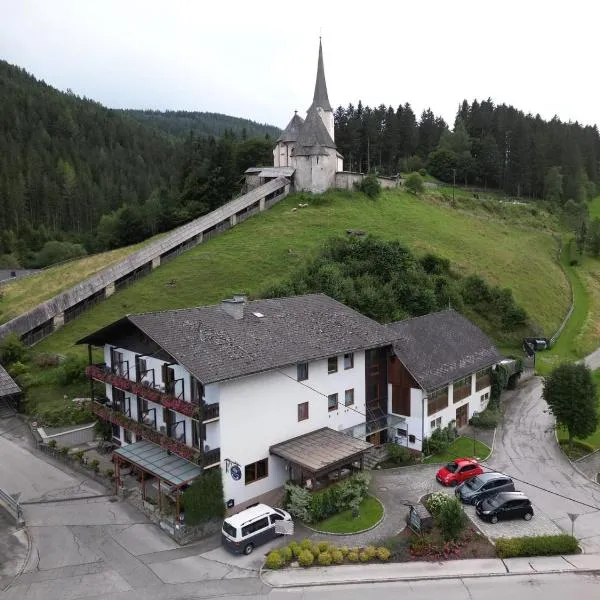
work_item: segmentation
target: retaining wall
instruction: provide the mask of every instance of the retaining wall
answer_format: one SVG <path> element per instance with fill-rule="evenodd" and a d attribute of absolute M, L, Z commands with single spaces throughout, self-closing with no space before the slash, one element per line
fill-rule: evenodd
<path fill-rule="evenodd" d="M 12 333 L 17 334 L 27 345 L 31 345 L 49 335 L 62 325 L 111 295 L 117 290 L 125 287 L 181 253 L 217 235 L 258 212 L 268 209 L 287 195 L 290 190 L 290 181 L 283 176 L 261 186 L 231 201 L 208 214 L 178 228 L 155 242 L 132 254 L 122 261 L 105 269 L 66 291 L 37 306 L 32 310 L 0 326 L 0 339 Z"/>

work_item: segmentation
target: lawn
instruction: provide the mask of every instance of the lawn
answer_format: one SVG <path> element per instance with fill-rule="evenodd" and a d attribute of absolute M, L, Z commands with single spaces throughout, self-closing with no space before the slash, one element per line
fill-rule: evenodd
<path fill-rule="evenodd" d="M 257 294 L 267 285 L 286 277 L 319 249 L 324 240 L 335 235 L 346 235 L 346 229 L 360 229 L 387 239 L 398 239 L 419 254 L 432 252 L 450 260 L 454 269 L 463 274 L 479 273 L 491 283 L 512 289 L 517 300 L 544 332 L 555 332 L 569 304 L 569 285 L 555 261 L 556 243 L 545 229 L 529 227 L 532 216 L 528 207 L 505 207 L 500 204 L 496 215 L 481 207 L 465 209 L 452 208 L 438 192 L 424 198 L 419 198 L 397 190 L 387 190 L 375 201 L 357 193 L 333 191 L 321 196 L 290 196 L 269 210 L 188 251 L 125 290 L 120 291 L 38 344 L 39 350 L 67 354 L 76 353 L 75 340 L 129 313 L 170 309 L 215 303 L 234 292 L 244 291 L 252 296 Z M 291 212 L 299 201 L 308 203 L 310 207 Z"/>
<path fill-rule="evenodd" d="M 353 517 L 351 510 L 343 511 L 317 523 L 311 524 L 311 528 L 321 532 L 341 534 L 356 533 L 371 528 L 382 519 L 384 511 L 381 502 L 372 496 L 367 496 L 360 504 L 360 512 L 358 517 Z"/>
<path fill-rule="evenodd" d="M 161 237 L 155 236 L 139 244 L 89 256 L 44 269 L 40 273 L 19 279 L 11 283 L 4 284 L 1 289 L 0 298 L 0 324 L 6 322 L 19 315 L 32 309 L 39 304 L 72 287 L 84 279 L 121 260 L 133 252 Z"/>
<path fill-rule="evenodd" d="M 445 452 L 430 456 L 424 459 L 424 463 L 447 463 L 457 458 L 470 457 L 474 457 L 482 459 L 488 456 L 491 450 L 487 445 L 477 440 L 465 437 L 459 437 L 453 442 Z"/>

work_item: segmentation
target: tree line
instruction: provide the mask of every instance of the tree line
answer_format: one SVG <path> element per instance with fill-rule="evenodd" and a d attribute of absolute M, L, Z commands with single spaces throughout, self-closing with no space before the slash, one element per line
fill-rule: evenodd
<path fill-rule="evenodd" d="M 264 136 L 270 130 L 246 120 L 217 115 L 207 117 L 210 128 L 219 130 L 219 139 L 200 133 L 176 137 L 163 131 L 170 121 L 192 126 L 196 113 L 175 113 L 164 115 L 110 110 L 91 100 L 57 90 L 28 74 L 25 70 L 0 60 L 0 267 L 42 267 L 55 262 L 136 242 L 154 233 L 166 230 L 207 212 L 227 201 L 240 189 L 240 177 L 247 166 L 272 163 L 271 138 Z M 147 119 L 163 122 L 163 128 L 149 124 Z M 226 124 L 237 131 L 218 129 Z M 261 134 L 259 138 L 250 137 L 248 132 Z M 178 135 L 183 132 L 183 126 L 173 132 Z"/>
<path fill-rule="evenodd" d="M 599 182 L 600 137 L 597 127 L 562 121 L 556 117 L 547 121 L 504 104 L 496 105 L 489 99 L 484 101 L 463 101 L 458 110 L 452 131 L 441 117 L 436 117 L 431 110 L 425 110 L 418 119 L 409 104 L 400 105 L 397 109 L 383 105 L 373 108 L 363 105 L 340 107 L 335 111 L 335 135 L 339 150 L 344 156 L 347 169 L 366 172 L 373 170 L 389 175 L 425 169 L 444 182 L 495 188 L 513 196 L 547 200 L 559 205 L 571 199 L 577 203 L 593 197 Z"/>

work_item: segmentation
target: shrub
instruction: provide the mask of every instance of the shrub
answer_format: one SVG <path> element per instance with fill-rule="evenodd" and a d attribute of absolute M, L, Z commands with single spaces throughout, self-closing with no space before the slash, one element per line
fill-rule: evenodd
<path fill-rule="evenodd" d="M 357 510 L 360 504 L 367 495 L 370 477 L 367 473 L 359 473 L 330 486 L 321 492 L 310 494 L 307 490 L 303 490 L 308 496 L 308 520 L 304 519 L 308 523 L 320 521 L 332 515 L 345 510 Z M 302 489 L 292 484 L 286 484 L 286 491 L 289 487 L 288 511 L 293 514 L 289 505 L 293 499 L 300 498 L 300 503 L 304 502 L 303 495 L 296 492 L 293 488 Z"/>
<path fill-rule="evenodd" d="M 66 456 L 69 452 L 69 447 L 65 446 L 58 448 L 59 453 L 63 456 Z"/>
<path fill-rule="evenodd" d="M 325 552 L 329 550 L 329 543 L 326 541 L 321 541 L 317 543 L 318 545 L 318 547 L 321 552 Z"/>
<path fill-rule="evenodd" d="M 342 564 L 344 560 L 344 554 L 338 549 L 331 551 L 331 553 L 332 561 L 336 564 Z"/>
<path fill-rule="evenodd" d="M 579 552 L 579 546 L 576 538 L 567 534 L 560 534 L 556 535 L 550 535 L 533 537 L 501 538 L 496 541 L 496 549 L 497 553 L 500 558 L 531 556 L 540 556 L 557 555 L 575 553 Z"/>
<path fill-rule="evenodd" d="M 59 367 L 57 375 L 57 380 L 60 385 L 68 385 L 74 383 L 86 381 L 85 369 L 88 363 L 86 359 L 69 357 Z"/>
<path fill-rule="evenodd" d="M 114 476 L 114 470 L 111 468 L 107 468 L 104 472 L 104 476 L 109 479 L 112 479 Z"/>
<path fill-rule="evenodd" d="M 353 550 L 348 553 L 347 558 L 350 562 L 356 562 L 359 560 L 359 556 L 357 551 Z"/>
<path fill-rule="evenodd" d="M 73 455 L 79 463 L 83 463 L 84 461 L 84 459 L 85 451 L 80 450 L 80 451 L 75 452 Z"/>
<path fill-rule="evenodd" d="M 387 444 L 388 460 L 398 466 L 412 463 L 412 460 L 410 452 L 406 447 L 394 443 Z"/>
<path fill-rule="evenodd" d="M 500 418 L 500 411 L 496 408 L 488 407 L 483 411 L 473 415 L 469 421 L 470 425 L 484 429 L 494 429 L 498 425 Z"/>
<path fill-rule="evenodd" d="M 350 550 L 346 544 L 339 549 L 341 552 L 344 558 L 347 556 Z"/>
<path fill-rule="evenodd" d="M 467 522 L 467 517 L 460 500 L 455 497 L 449 497 L 449 501 L 442 504 L 437 514 L 434 518 L 441 531 L 443 537 L 446 541 L 458 539 Z"/>
<path fill-rule="evenodd" d="M 321 552 L 321 551 L 319 548 L 318 544 L 313 544 L 311 548 L 309 549 L 313 555 L 313 556 L 316 560 Z"/>
<path fill-rule="evenodd" d="M 280 553 L 282 557 L 285 562 L 289 562 L 292 558 L 293 556 L 293 552 L 290 544 L 289 546 L 286 546 L 280 549 L 279 550 Z"/>
<path fill-rule="evenodd" d="M 50 440 L 48 443 L 48 447 L 53 449 L 56 448 L 57 444 L 56 440 Z"/>
<path fill-rule="evenodd" d="M 96 473 L 100 472 L 99 471 L 99 461 L 96 459 L 94 459 L 89 462 L 89 467 Z"/>
<path fill-rule="evenodd" d="M 319 565 L 323 566 L 327 566 L 331 565 L 332 561 L 332 557 L 330 553 L 328 552 L 321 552 L 318 557 L 318 561 Z"/>
<path fill-rule="evenodd" d="M 390 557 L 391 553 L 389 549 L 384 547 L 378 547 L 376 550 L 376 555 L 379 560 L 384 561 L 388 561 Z"/>
<path fill-rule="evenodd" d="M 21 362 L 27 359 L 27 348 L 16 334 L 8 334 L 0 343 L 0 364 L 7 366 L 17 362 Z"/>
<path fill-rule="evenodd" d="M 276 549 L 268 553 L 265 566 L 270 569 L 278 569 L 282 567 L 284 563 L 284 560 L 281 555 Z"/>
<path fill-rule="evenodd" d="M 299 553 L 298 560 L 299 564 L 303 567 L 308 567 L 312 565 L 314 561 L 314 557 L 312 553 L 308 550 L 304 549 Z"/>
<path fill-rule="evenodd" d="M 213 468 L 205 472 L 192 483 L 190 487 L 186 489 L 182 496 L 185 513 L 186 523 L 193 526 L 212 518 L 220 518 L 224 516 L 225 508 L 221 468 Z"/>
<path fill-rule="evenodd" d="M 427 174 L 427 170 L 424 168 L 419 168 L 417 172 L 423 177 L 425 177 Z"/>
<path fill-rule="evenodd" d="M 408 175 L 405 180 L 404 184 L 407 190 L 411 193 L 416 195 L 422 193 L 424 189 L 424 184 L 422 176 L 417 172 L 413 172 Z"/>
<path fill-rule="evenodd" d="M 311 540 L 307 539 L 305 539 L 301 541 L 300 545 L 301 549 L 306 549 L 310 550 L 311 549 L 313 544 Z"/>
<path fill-rule="evenodd" d="M 29 367 L 25 364 L 19 361 L 15 361 L 8 368 L 8 370 L 13 377 L 17 377 L 25 374 L 29 372 Z"/>
<path fill-rule="evenodd" d="M 299 543 L 295 542 L 297 541 L 292 541 L 289 546 L 290 549 L 292 553 L 293 558 L 298 558 L 299 555 L 302 549 L 302 548 Z"/>
<path fill-rule="evenodd" d="M 434 517 L 438 515 L 442 507 L 453 498 L 443 492 L 436 492 L 431 494 L 424 504 L 429 511 Z"/>
<path fill-rule="evenodd" d="M 361 192 L 365 193 L 368 197 L 373 199 L 377 197 L 381 192 L 381 185 L 376 175 L 372 173 L 370 173 L 364 177 L 360 184 L 359 188 Z"/>
<path fill-rule="evenodd" d="M 457 432 L 454 425 L 449 424 L 443 428 L 436 428 L 424 442 L 424 452 L 428 455 L 434 455 L 444 453 L 457 436 Z"/>
<path fill-rule="evenodd" d="M 309 523 L 311 522 L 311 512 L 308 510 L 311 503 L 311 495 L 309 491 L 288 481 L 285 485 L 286 501 L 286 507 L 289 513 L 294 517 L 304 522 Z"/>
<path fill-rule="evenodd" d="M 370 560 L 376 557 L 377 551 L 376 547 L 369 545 L 364 550 Z"/>
<path fill-rule="evenodd" d="M 365 551 L 361 551 L 358 555 L 360 562 L 367 562 L 371 559 L 370 558 L 369 554 Z"/>

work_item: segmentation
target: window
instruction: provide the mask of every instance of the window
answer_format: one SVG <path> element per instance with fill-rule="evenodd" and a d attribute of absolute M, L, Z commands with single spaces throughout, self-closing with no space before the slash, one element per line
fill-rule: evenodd
<path fill-rule="evenodd" d="M 264 517 L 253 522 L 243 527 L 242 528 L 242 537 L 244 537 L 263 529 L 269 526 L 269 521 L 268 517 Z"/>
<path fill-rule="evenodd" d="M 463 399 L 467 398 L 471 393 L 471 386 L 472 376 L 470 375 L 466 377 L 458 380 L 454 382 L 453 387 L 453 401 L 454 403 L 458 402 Z"/>
<path fill-rule="evenodd" d="M 438 418 L 431 421 L 430 423 L 430 427 L 432 430 L 441 427 L 442 419 L 443 418 L 439 417 Z"/>
<path fill-rule="evenodd" d="M 448 407 L 448 388 L 443 388 L 430 394 L 428 398 L 428 416 L 438 412 L 443 409 Z"/>
<path fill-rule="evenodd" d="M 245 466 L 245 481 L 246 485 L 264 478 L 268 477 L 268 458 L 264 459 L 256 462 Z"/>
<path fill-rule="evenodd" d="M 309 416 L 309 404 L 308 402 L 298 403 L 298 421 L 308 420 Z"/>
<path fill-rule="evenodd" d="M 124 441 L 129 444 L 133 443 L 132 442 L 132 434 L 130 430 L 124 429 Z"/>
<path fill-rule="evenodd" d="M 416 442 L 416 438 L 415 435 L 411 434 L 410 433 L 408 440 L 409 438 L 409 443 L 414 444 Z"/>
<path fill-rule="evenodd" d="M 403 428 L 397 428 L 396 433 L 398 437 L 402 438 L 406 438 L 407 436 L 407 430 Z"/>
<path fill-rule="evenodd" d="M 278 514 L 273 514 L 271 515 L 270 516 L 270 520 L 271 524 L 273 524 L 277 521 L 283 520 L 283 516 Z"/>
<path fill-rule="evenodd" d="M 345 390 L 345 406 L 350 406 L 354 405 L 354 389 L 347 389 L 349 390 Z"/>
<path fill-rule="evenodd" d="M 299 381 L 303 381 L 308 379 L 308 363 L 299 363 L 297 366 L 297 380 Z"/>
<path fill-rule="evenodd" d="M 484 406 L 489 397 L 489 393 L 487 393 L 480 396 L 480 403 L 482 407 Z"/>
<path fill-rule="evenodd" d="M 328 408 L 329 412 L 337 410 L 338 406 L 338 394 L 336 393 L 328 396 Z"/>
<path fill-rule="evenodd" d="M 354 368 L 354 354 L 352 353 L 347 353 L 345 354 L 344 355 L 344 368 L 345 370 Z"/>
<path fill-rule="evenodd" d="M 476 391 L 480 391 L 482 389 L 491 385 L 491 368 L 487 368 L 479 371 L 476 374 Z"/>
<path fill-rule="evenodd" d="M 328 373 L 330 374 L 334 373 L 338 371 L 338 357 L 336 356 L 328 358 Z"/>

